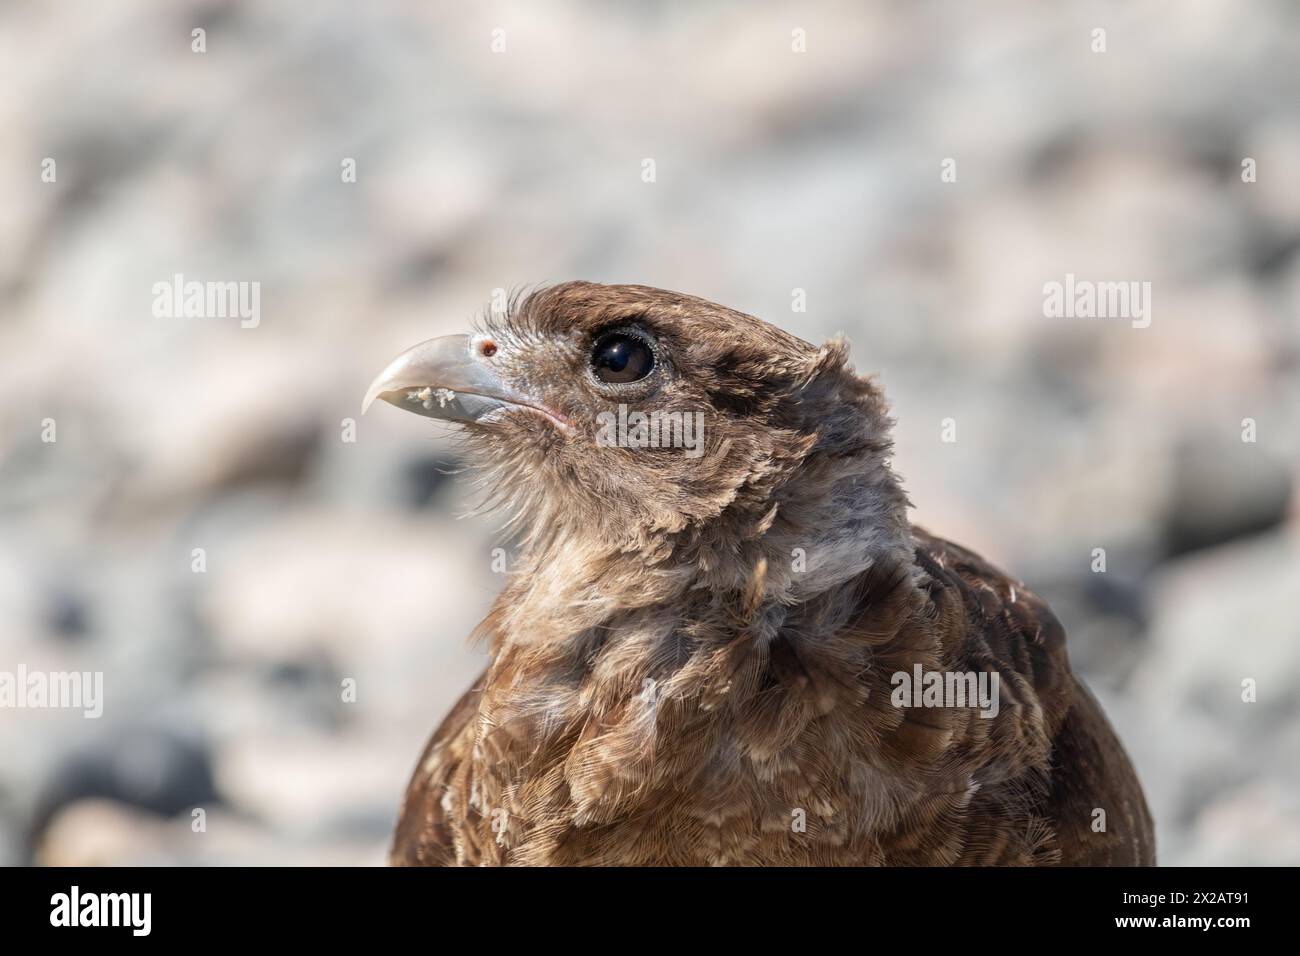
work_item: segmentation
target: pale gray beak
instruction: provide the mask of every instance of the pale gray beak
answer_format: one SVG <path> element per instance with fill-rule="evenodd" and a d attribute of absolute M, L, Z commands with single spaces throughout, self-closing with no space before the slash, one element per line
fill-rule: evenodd
<path fill-rule="evenodd" d="M 439 337 L 425 341 L 400 354 L 372 382 L 363 401 L 363 415 L 376 398 L 406 410 L 429 417 L 455 421 L 475 421 L 509 401 L 508 391 L 486 359 L 476 354 L 471 336 L 462 334 Z"/>
<path fill-rule="evenodd" d="M 425 341 L 400 354 L 372 382 L 363 401 L 363 415 L 376 398 L 411 412 L 436 419 L 473 423 L 499 409 L 510 406 L 529 408 L 568 430 L 568 423 L 534 399 L 516 392 L 503 382 L 482 347 L 485 343 L 468 335 L 460 334 L 439 337 Z"/>

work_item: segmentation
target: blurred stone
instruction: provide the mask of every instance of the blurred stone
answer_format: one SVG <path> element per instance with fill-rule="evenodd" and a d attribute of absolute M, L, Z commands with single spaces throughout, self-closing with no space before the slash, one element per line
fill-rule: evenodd
<path fill-rule="evenodd" d="M 466 650 L 466 638 L 488 607 L 498 580 L 490 571 L 490 553 L 469 522 L 457 522 L 444 515 L 406 511 L 338 514 L 311 509 L 287 513 L 250 532 L 212 568 L 198 600 L 203 626 L 216 636 L 219 658 L 231 665 L 258 668 L 315 659 L 322 653 L 341 678 L 356 681 L 357 706 L 340 704 L 340 687 L 334 687 L 334 705 L 383 724 L 426 705 L 432 693 L 451 695 L 457 682 L 472 679 L 482 657 Z"/>
<path fill-rule="evenodd" d="M 1268 444 L 1241 442 L 1237 429 L 1230 428 L 1217 435 L 1200 434 L 1188 438 L 1177 447 L 1173 479 L 1173 493 L 1165 519 L 1165 553 L 1175 556 L 1266 532 L 1286 522 L 1292 493 L 1292 471 L 1270 452 Z"/>
<path fill-rule="evenodd" d="M 149 726 L 108 730 L 100 742 L 77 749 L 55 766 L 37 801 L 32 824 L 33 833 L 39 834 L 63 807 L 87 798 L 102 798 L 162 816 L 175 815 L 197 806 L 211 806 L 219 800 L 214 785 L 208 750 L 202 745 L 164 728 Z"/>
<path fill-rule="evenodd" d="M 20 817 L 14 807 L 8 805 L 5 793 L 0 792 L 0 865 L 5 867 L 21 865 L 26 862 L 27 849 L 21 832 Z"/>
<path fill-rule="evenodd" d="M 249 736 L 232 742 L 218 754 L 218 775 L 223 789 L 238 806 L 273 825 L 283 833 L 300 834 L 315 830 L 334 814 L 368 820 L 367 829 L 377 836 L 375 820 L 383 820 L 389 828 L 395 820 L 403 786 L 414 766 L 415 758 L 399 742 L 357 733 L 327 737 L 322 735 L 286 735 L 270 732 L 257 737 Z"/>
<path fill-rule="evenodd" d="M 199 831 L 191 817 L 167 819 L 108 800 L 83 800 L 65 807 L 50 823 L 34 853 L 34 863 L 45 866 L 338 866 L 379 865 L 384 861 L 385 843 L 379 838 L 351 833 L 314 844 L 285 836 L 250 818 L 234 815 L 219 808 L 208 811 Z"/>
<path fill-rule="evenodd" d="M 1300 789 L 1300 764 L 1288 757 L 1300 748 L 1300 703 L 1293 688 L 1300 685 L 1300 619 L 1294 609 L 1296 582 L 1300 580 L 1300 536 L 1293 530 L 1251 538 L 1184 557 L 1155 575 L 1152 592 L 1152 625 L 1148 651 L 1128 688 L 1135 715 L 1125 729 L 1124 741 L 1134 751 L 1160 831 L 1162 862 L 1175 865 L 1225 862 L 1190 829 L 1191 825 L 1242 787 L 1280 787 L 1288 793 Z M 1281 804 L 1269 812 L 1287 819 L 1278 831 L 1282 846 L 1300 826 L 1300 812 Z M 1261 847 L 1241 846 L 1233 857 L 1234 862 L 1275 858 Z"/>
<path fill-rule="evenodd" d="M 1199 848 L 1197 856 L 1199 864 L 1211 866 L 1270 866 L 1295 867 L 1300 861 L 1300 805 L 1294 789 L 1284 790 L 1275 784 L 1257 782 L 1231 791 L 1204 808 L 1192 824 L 1192 839 Z"/>
<path fill-rule="evenodd" d="M 1152 651 L 1142 667 L 1138 689 L 1146 700 L 1163 710 L 1194 709 L 1215 716 L 1227 731 L 1252 736 L 1270 727 L 1265 712 L 1295 711 L 1300 704 L 1292 690 L 1300 684 L 1300 618 L 1294 607 L 1296 582 L 1300 582 L 1300 535 L 1286 530 L 1188 556 L 1159 573 L 1153 583 Z M 1248 678 L 1258 683 L 1258 703 L 1243 703 L 1241 683 Z"/>
<path fill-rule="evenodd" d="M 1141 582 L 1125 576 L 1121 569 L 1102 573 L 1089 573 L 1060 581 L 1045 581 L 1037 589 L 1066 628 L 1072 668 L 1091 682 L 1104 681 L 1113 687 L 1123 687 L 1142 660 L 1146 650 L 1144 643 L 1149 622 L 1146 596 Z"/>
<path fill-rule="evenodd" d="M 42 866 L 83 866 L 88 867 L 150 865 L 164 865 L 175 862 L 167 851 L 166 829 L 160 817 L 125 804 L 106 799 L 83 799 L 61 807 L 41 834 L 35 849 L 34 862 Z"/>
<path fill-rule="evenodd" d="M 264 670 L 265 693 L 272 695 L 281 706 L 294 707 L 311 725 L 328 729 L 336 729 L 344 723 L 347 712 L 340 704 L 341 673 L 336 665 L 321 648 L 295 659 L 274 662 Z"/>
<path fill-rule="evenodd" d="M 452 479 L 455 474 L 463 469 L 464 464 L 454 459 L 438 456 L 424 456 L 408 462 L 405 468 L 408 492 L 408 500 L 412 508 L 422 508 L 428 506 L 436 494 L 447 492 L 454 483 Z"/>
<path fill-rule="evenodd" d="M 88 602 L 84 596 L 69 589 L 58 589 L 51 595 L 47 613 L 47 624 L 52 635 L 60 639 L 77 640 L 84 638 L 89 630 L 89 613 Z"/>

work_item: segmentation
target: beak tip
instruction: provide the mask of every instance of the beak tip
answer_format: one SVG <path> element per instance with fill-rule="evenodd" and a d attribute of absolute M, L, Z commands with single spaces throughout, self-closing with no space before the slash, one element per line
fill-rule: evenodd
<path fill-rule="evenodd" d="M 383 398 L 388 390 L 386 377 L 381 374 L 370 386 L 364 396 L 361 407 L 361 412 L 363 416 L 377 399 Z"/>

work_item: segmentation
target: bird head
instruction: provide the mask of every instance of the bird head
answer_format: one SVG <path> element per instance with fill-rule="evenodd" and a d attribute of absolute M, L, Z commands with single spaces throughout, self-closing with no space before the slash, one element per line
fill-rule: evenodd
<path fill-rule="evenodd" d="M 469 333 L 430 339 L 402 353 L 372 382 L 364 406 L 378 399 L 414 413 L 463 425 L 490 500 L 510 505 L 534 538 L 580 532 L 614 551 L 661 557 L 689 542 L 698 560 L 702 546 L 729 555 L 779 526 L 811 532 L 828 506 L 851 518 L 857 507 L 846 505 L 855 483 L 863 496 L 888 475 L 889 421 L 883 400 L 873 383 L 852 373 L 843 341 L 814 346 L 761 320 L 698 298 L 648 287 L 572 282 L 536 291 L 514 302 L 505 314 L 489 314 Z M 891 509 L 903 499 L 890 479 L 878 487 Z"/>

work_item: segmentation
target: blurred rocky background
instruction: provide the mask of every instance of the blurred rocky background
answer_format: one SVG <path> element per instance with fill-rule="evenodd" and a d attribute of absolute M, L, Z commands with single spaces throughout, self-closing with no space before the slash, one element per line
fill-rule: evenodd
<path fill-rule="evenodd" d="M 426 736 L 484 661 L 465 639 L 501 585 L 491 566 L 498 518 L 457 519 L 472 499 L 447 427 L 382 407 L 360 420 L 358 402 L 373 373 L 412 342 L 461 329 L 498 288 L 576 278 L 656 284 L 721 301 L 814 339 L 845 331 L 862 370 L 880 373 L 897 409 L 898 456 L 921 522 L 1010 568 L 1052 601 L 1071 634 L 1072 658 L 1107 706 L 1147 785 L 1165 864 L 1300 863 L 1300 508 L 1300 9 L 1290 0 L 1101 3 L 692 3 L 168 2 L 0 3 L 0 669 L 103 671 L 105 713 L 0 710 L 0 863 L 379 864 L 402 790 Z M 1152 323 L 1043 317 L 1043 285 L 1065 277 L 1152 282 Z M 261 283 L 261 322 L 154 317 L 152 285 L 175 276 Z M 1257 681 L 1258 701 L 1242 703 L 1243 679 Z"/>

